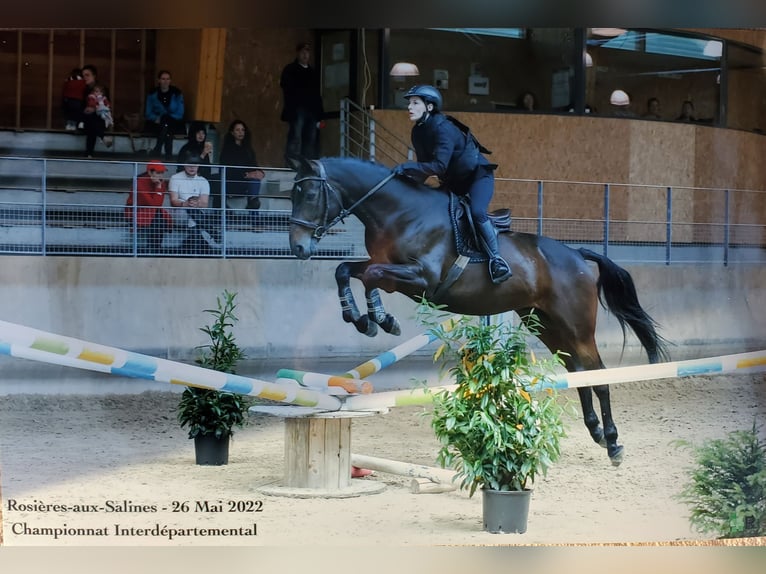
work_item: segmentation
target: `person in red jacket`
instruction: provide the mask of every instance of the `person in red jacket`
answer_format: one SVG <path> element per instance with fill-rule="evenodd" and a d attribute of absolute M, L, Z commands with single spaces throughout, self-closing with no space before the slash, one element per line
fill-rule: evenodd
<path fill-rule="evenodd" d="M 125 209 L 125 216 L 131 223 L 135 221 L 135 226 L 140 252 L 158 254 L 161 250 L 164 234 L 170 230 L 172 225 L 172 219 L 169 213 L 162 207 L 169 187 L 164 177 L 167 168 L 162 162 L 153 160 L 147 163 L 147 171 L 137 176 L 136 191 L 128 196 Z M 136 207 L 134 207 L 134 195 L 136 199 Z"/>
<path fill-rule="evenodd" d="M 86 87 L 86 83 L 82 76 L 82 70 L 79 68 L 74 68 L 63 85 L 62 92 L 62 110 L 66 120 L 65 130 L 70 131 L 75 131 L 83 113 L 83 104 L 85 96 Z"/>

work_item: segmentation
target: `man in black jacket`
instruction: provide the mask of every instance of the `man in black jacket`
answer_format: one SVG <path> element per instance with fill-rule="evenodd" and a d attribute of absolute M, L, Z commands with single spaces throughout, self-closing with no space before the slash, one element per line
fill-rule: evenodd
<path fill-rule="evenodd" d="M 283 91 L 284 98 L 281 119 L 289 124 L 286 148 L 285 159 L 303 157 L 311 159 L 319 158 L 318 141 L 318 128 L 323 112 L 319 74 L 309 63 L 311 53 L 309 43 L 301 42 L 296 47 L 297 56 L 294 61 L 284 67 L 281 76 L 280 85 Z"/>

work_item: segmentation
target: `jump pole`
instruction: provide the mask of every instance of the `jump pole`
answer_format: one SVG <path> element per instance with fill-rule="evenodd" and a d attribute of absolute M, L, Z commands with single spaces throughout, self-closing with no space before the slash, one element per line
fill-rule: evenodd
<path fill-rule="evenodd" d="M 315 388 L 328 387 L 341 387 L 349 393 L 368 394 L 373 391 L 372 383 L 363 379 L 389 366 L 438 339 L 434 333 L 430 330 L 414 337 L 340 375 L 330 375 L 321 373 L 291 369 L 278 369 L 276 376 L 278 380 L 284 379 L 296 381 L 302 386 Z M 456 321 L 460 319 L 460 315 L 454 315 L 440 323 L 440 327 L 447 331 L 451 330 L 454 326 Z M 358 384 L 348 379 L 361 380 Z"/>
<path fill-rule="evenodd" d="M 377 372 L 435 341 L 437 337 L 432 330 L 428 330 L 373 358 L 363 363 L 341 375 L 347 377 L 355 379 L 363 379 Z M 450 331 L 460 319 L 462 315 L 454 315 L 440 323 L 440 327 L 446 331 Z"/>
<path fill-rule="evenodd" d="M 284 385 L 180 363 L 38 330 L 0 320 L 0 353 L 15 357 L 127 377 L 235 393 L 297 405 L 335 411 L 341 408 L 341 400 L 321 392 L 306 389 L 298 385 Z"/>
<path fill-rule="evenodd" d="M 591 386 L 599 384 L 613 384 L 670 378 L 682 378 L 692 376 L 732 373 L 753 373 L 766 371 L 766 350 L 752 352 L 673 362 L 593 370 L 559 374 L 549 383 L 538 385 L 526 385 L 528 390 L 543 390 L 547 388 L 564 389 Z M 341 410 L 352 410 L 429 404 L 432 400 L 431 393 L 443 390 L 453 391 L 456 385 L 384 392 L 345 397 Z"/>

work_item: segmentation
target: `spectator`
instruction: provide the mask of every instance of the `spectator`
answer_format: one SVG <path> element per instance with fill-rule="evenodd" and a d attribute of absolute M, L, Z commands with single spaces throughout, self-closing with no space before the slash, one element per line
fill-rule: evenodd
<path fill-rule="evenodd" d="M 135 220 L 139 251 L 146 253 L 157 253 L 161 251 L 164 234 L 171 229 L 172 219 L 167 210 L 160 208 L 163 204 L 168 187 L 164 175 L 166 168 L 164 164 L 158 161 L 150 161 L 145 172 L 139 175 L 136 181 L 136 188 L 135 195 L 137 208 L 133 208 L 134 202 L 134 193 L 129 194 L 126 204 L 125 213 L 126 218 L 131 222 Z"/>
<path fill-rule="evenodd" d="M 95 109 L 95 112 L 104 123 L 106 129 L 114 125 L 111 109 L 111 104 L 106 96 L 104 87 L 99 84 L 95 84 L 92 88 L 87 98 L 86 107 Z"/>
<path fill-rule="evenodd" d="M 173 141 L 176 134 L 186 135 L 184 118 L 185 112 L 184 98 L 181 90 L 171 84 L 172 80 L 170 72 L 162 69 L 158 74 L 158 86 L 147 95 L 145 109 L 145 132 L 157 135 L 157 140 L 152 152 L 153 156 L 160 157 L 164 145 L 166 161 L 172 161 L 173 153 Z"/>
<path fill-rule="evenodd" d="M 201 176 L 209 180 L 211 172 L 210 166 L 213 162 L 213 150 L 212 143 L 207 138 L 207 130 L 204 122 L 195 121 L 191 123 L 188 133 L 188 140 L 179 151 L 178 156 L 178 161 L 180 165 L 188 154 L 195 155 L 199 158 L 200 162 L 198 173 Z M 177 171 L 183 171 L 183 166 L 179 165 Z"/>
<path fill-rule="evenodd" d="M 289 123 L 286 147 L 285 159 L 303 157 L 312 159 L 319 158 L 318 131 L 323 112 L 319 74 L 309 63 L 311 51 L 309 43 L 301 42 L 296 47 L 297 56 L 294 61 L 285 66 L 281 74 L 280 85 L 283 92 L 283 108 L 280 119 Z"/>
<path fill-rule="evenodd" d="M 82 114 L 85 97 L 86 83 L 82 76 L 82 70 L 79 68 L 74 68 L 67 79 L 64 83 L 62 91 L 62 111 L 66 120 L 65 129 L 68 131 L 75 131 L 82 118 Z"/>
<path fill-rule="evenodd" d="M 532 112 L 537 110 L 537 101 L 535 95 L 530 91 L 524 91 L 519 97 L 517 101 L 517 110 L 522 111 Z"/>
<path fill-rule="evenodd" d="M 227 196 L 247 196 L 247 209 L 258 209 L 260 205 L 259 193 L 261 181 L 265 175 L 263 171 L 255 167 L 257 163 L 256 156 L 251 143 L 251 132 L 245 123 L 240 120 L 234 120 L 230 125 L 228 131 L 225 136 L 220 155 L 220 164 L 227 166 L 225 180 L 226 185 L 225 190 Z"/>
<path fill-rule="evenodd" d="M 682 104 L 681 113 L 676 119 L 677 121 L 688 122 L 695 122 L 698 120 L 694 114 L 694 106 L 693 102 L 689 100 L 685 100 Z"/>
<path fill-rule="evenodd" d="M 96 105 L 92 105 L 95 101 L 89 97 L 97 84 L 97 68 L 92 65 L 85 65 L 82 69 L 82 76 L 86 85 L 84 97 L 85 97 L 81 119 L 86 137 L 86 154 L 88 158 L 93 158 L 96 140 L 100 138 L 107 147 L 112 146 L 112 140 L 111 136 L 105 136 L 105 123 L 101 116 L 96 112 Z M 108 99 L 108 93 L 105 88 L 101 88 L 102 95 Z"/>
<path fill-rule="evenodd" d="M 188 154 L 184 159 L 184 170 L 173 175 L 170 179 L 169 188 L 172 211 L 173 225 L 186 231 L 182 249 L 183 253 L 204 253 L 210 249 L 219 250 L 220 246 L 216 237 L 220 234 L 215 228 L 213 215 L 208 208 L 210 189 L 209 182 L 198 174 L 199 158 L 192 154 Z"/>
<path fill-rule="evenodd" d="M 614 90 L 610 96 L 610 101 L 613 117 L 621 117 L 630 118 L 635 117 L 635 115 L 630 108 L 631 102 L 629 95 L 625 91 L 617 89 L 619 90 Z"/>
<path fill-rule="evenodd" d="M 658 120 L 662 119 L 660 112 L 660 103 L 657 97 L 652 97 L 647 100 L 647 111 L 642 117 L 646 119 L 654 119 Z"/>

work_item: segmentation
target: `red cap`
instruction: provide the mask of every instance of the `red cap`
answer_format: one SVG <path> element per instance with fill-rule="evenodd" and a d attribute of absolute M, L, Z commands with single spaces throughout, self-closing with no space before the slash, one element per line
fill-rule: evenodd
<path fill-rule="evenodd" d="M 147 171 L 154 171 L 159 173 L 163 173 L 167 170 L 165 166 L 161 161 L 153 160 L 147 163 Z"/>

